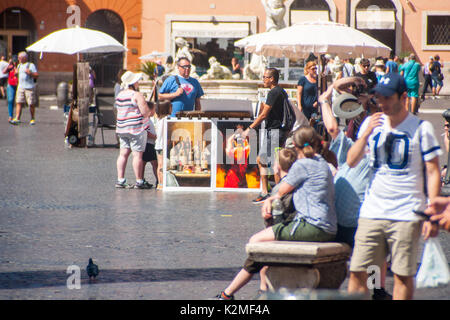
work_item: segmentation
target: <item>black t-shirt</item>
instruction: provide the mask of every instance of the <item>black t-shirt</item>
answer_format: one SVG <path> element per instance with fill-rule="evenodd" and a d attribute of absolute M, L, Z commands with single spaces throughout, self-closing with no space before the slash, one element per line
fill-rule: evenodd
<path fill-rule="evenodd" d="M 374 88 L 377 83 L 378 83 L 377 78 L 375 73 L 371 71 L 370 71 L 366 74 L 364 74 L 358 73 L 354 76 L 363 78 L 367 86 L 367 92 L 368 92 L 373 88 Z"/>
<path fill-rule="evenodd" d="M 284 100 L 286 96 L 284 89 L 277 85 L 269 91 L 268 96 L 267 94 L 266 104 L 272 107 L 266 119 L 266 129 L 280 129 L 282 124 L 283 116 L 283 108 Z"/>

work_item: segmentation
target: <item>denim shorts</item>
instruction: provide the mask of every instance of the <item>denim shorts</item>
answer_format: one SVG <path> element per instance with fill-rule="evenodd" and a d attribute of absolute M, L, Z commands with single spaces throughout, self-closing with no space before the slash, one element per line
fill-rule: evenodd
<path fill-rule="evenodd" d="M 432 80 L 432 87 L 435 88 L 439 86 L 440 87 L 444 86 L 443 85 L 443 81 L 438 79 L 437 76 L 431 76 Z"/>

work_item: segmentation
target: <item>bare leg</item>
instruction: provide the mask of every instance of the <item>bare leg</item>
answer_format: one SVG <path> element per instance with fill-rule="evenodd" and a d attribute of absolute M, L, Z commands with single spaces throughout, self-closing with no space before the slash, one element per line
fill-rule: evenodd
<path fill-rule="evenodd" d="M 158 166 L 157 173 L 158 181 L 158 185 L 159 183 L 162 187 L 163 181 L 163 156 L 158 154 L 157 156 Z"/>
<path fill-rule="evenodd" d="M 135 174 L 136 180 L 142 180 L 143 178 L 142 174 L 143 170 L 144 163 L 142 159 L 143 152 L 134 151 L 132 152 L 133 156 L 133 170 Z"/>
<path fill-rule="evenodd" d="M 414 288 L 414 284 L 413 277 L 411 276 L 405 277 L 407 276 L 399 276 L 395 274 L 394 275 L 394 282 L 393 299 L 396 300 L 412 300 L 413 298 Z"/>
<path fill-rule="evenodd" d="M 266 275 L 268 267 L 267 266 L 263 268 L 262 268 L 260 272 L 260 290 L 263 291 L 267 291 L 267 286 Z"/>
<path fill-rule="evenodd" d="M 20 120 L 22 110 L 23 106 L 23 104 L 21 103 L 17 103 L 16 110 L 16 119 L 19 120 Z"/>
<path fill-rule="evenodd" d="M 152 167 L 153 173 L 155 177 L 155 178 L 157 181 L 157 183 L 159 183 L 158 170 L 158 164 L 157 160 L 152 160 L 151 162 L 150 160 Z"/>
<path fill-rule="evenodd" d="M 30 111 L 31 119 L 35 119 L 35 105 L 30 105 L 29 107 Z"/>
<path fill-rule="evenodd" d="M 362 293 L 366 295 L 368 295 L 367 281 L 367 273 L 365 272 L 351 272 L 350 274 L 348 286 L 348 292 L 351 293 Z"/>
<path fill-rule="evenodd" d="M 245 269 L 241 269 L 241 270 L 232 281 L 228 287 L 223 291 L 228 295 L 232 295 L 244 286 L 250 281 L 254 274 L 248 273 Z M 249 243 L 261 242 L 266 241 L 271 241 L 275 240 L 275 236 L 272 228 L 267 228 L 257 233 L 250 238 Z"/>
<path fill-rule="evenodd" d="M 410 98 L 411 104 L 411 109 L 410 111 L 414 113 L 418 111 L 416 110 L 417 106 L 417 98 L 413 97 Z"/>
<path fill-rule="evenodd" d="M 268 172 L 267 166 L 262 164 L 259 157 L 257 157 L 257 162 L 261 178 L 262 190 L 262 194 L 266 195 L 267 193 L 268 195 L 268 179 L 267 170 Z"/>
<path fill-rule="evenodd" d="M 120 152 L 117 161 L 117 170 L 118 180 L 119 180 L 123 179 L 125 174 L 125 170 L 127 163 L 128 158 L 131 152 L 131 150 L 129 149 L 120 149 Z"/>

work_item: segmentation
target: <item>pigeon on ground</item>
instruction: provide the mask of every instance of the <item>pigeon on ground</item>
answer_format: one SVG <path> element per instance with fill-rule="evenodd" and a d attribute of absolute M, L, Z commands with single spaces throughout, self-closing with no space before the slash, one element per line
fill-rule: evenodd
<path fill-rule="evenodd" d="M 98 276 L 99 272 L 98 266 L 95 263 L 94 265 L 93 261 L 91 257 L 89 260 L 89 263 L 86 269 L 88 275 L 90 280 L 92 280 L 96 278 Z"/>

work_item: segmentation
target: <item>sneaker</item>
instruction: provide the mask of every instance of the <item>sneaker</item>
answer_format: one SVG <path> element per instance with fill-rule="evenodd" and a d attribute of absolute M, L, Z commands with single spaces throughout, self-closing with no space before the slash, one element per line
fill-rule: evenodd
<path fill-rule="evenodd" d="M 35 125 L 35 119 L 31 119 L 29 124 L 31 125 Z"/>
<path fill-rule="evenodd" d="M 136 189 L 148 189 L 152 187 L 148 187 L 148 182 L 147 185 L 145 181 L 141 183 L 136 183 L 133 188 Z M 152 186 L 151 184 L 150 186 Z"/>
<path fill-rule="evenodd" d="M 150 189 L 154 186 L 153 185 L 149 183 L 144 179 L 144 183 L 143 184 L 147 187 L 145 188 Z"/>
<path fill-rule="evenodd" d="M 21 121 L 16 118 L 13 119 L 9 122 L 14 125 L 17 125 L 21 123 Z"/>
<path fill-rule="evenodd" d="M 230 295 L 225 294 L 223 290 L 221 293 L 220 293 L 216 296 L 214 297 L 218 300 L 234 300 L 234 295 L 228 296 Z"/>
<path fill-rule="evenodd" d="M 373 300 L 392 300 L 392 295 L 391 295 L 387 292 L 386 292 L 384 288 L 380 288 L 382 289 L 374 289 L 372 297 Z"/>
<path fill-rule="evenodd" d="M 268 197 L 269 199 L 269 194 L 263 195 L 264 194 L 260 194 L 257 198 L 252 201 L 254 205 L 255 204 L 261 203 L 264 202 Z"/>
<path fill-rule="evenodd" d="M 121 182 L 117 181 L 115 185 L 115 188 L 123 188 L 128 189 L 132 187 L 126 182 L 126 180 L 123 182 Z"/>

